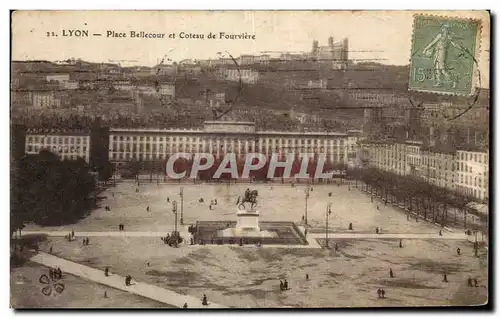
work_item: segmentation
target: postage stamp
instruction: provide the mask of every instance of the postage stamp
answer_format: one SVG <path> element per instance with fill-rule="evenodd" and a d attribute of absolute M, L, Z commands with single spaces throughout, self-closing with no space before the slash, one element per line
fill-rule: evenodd
<path fill-rule="evenodd" d="M 479 43 L 480 27 L 479 21 L 468 19 L 454 19 L 435 16 L 417 15 L 414 18 L 409 86 L 409 90 L 423 91 L 449 94 L 468 95 L 473 93 L 477 82 L 477 59 Z"/>

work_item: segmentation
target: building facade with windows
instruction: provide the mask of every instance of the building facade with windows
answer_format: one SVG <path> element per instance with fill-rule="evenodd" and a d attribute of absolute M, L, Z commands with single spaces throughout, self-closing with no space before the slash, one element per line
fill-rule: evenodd
<path fill-rule="evenodd" d="M 462 192 L 478 200 L 487 200 L 489 188 L 488 184 L 489 162 L 489 152 L 457 150 L 448 151 L 425 147 L 419 142 L 408 141 L 404 143 L 374 142 L 362 143 L 362 152 L 367 166 L 401 175 L 409 175 L 420 178 L 431 184 L 454 191 Z"/>
<path fill-rule="evenodd" d="M 82 158 L 87 162 L 89 162 L 90 156 L 90 131 L 60 131 L 52 130 L 30 129 L 26 131 L 25 154 L 36 154 L 45 149 L 59 156 L 61 160 L 68 159 L 74 160 L 78 158 Z"/>
<path fill-rule="evenodd" d="M 159 161 L 168 159 L 170 155 L 181 152 L 192 153 L 211 153 L 217 158 L 221 158 L 227 153 L 235 153 L 238 159 L 244 159 L 247 153 L 260 153 L 268 157 L 275 153 L 284 159 L 287 153 L 297 154 L 303 153 L 313 158 L 320 153 L 325 153 L 327 161 L 331 163 L 347 163 L 348 147 L 348 135 L 344 133 L 314 132 L 301 133 L 297 132 L 267 131 L 256 131 L 254 122 L 206 121 L 203 129 L 197 130 L 162 129 L 141 129 L 111 128 L 109 139 L 109 157 L 111 162 L 118 166 L 125 162 L 134 160 L 143 161 Z"/>
<path fill-rule="evenodd" d="M 487 200 L 489 197 L 489 152 L 458 150 L 456 158 L 457 160 L 457 190 L 480 200 Z"/>

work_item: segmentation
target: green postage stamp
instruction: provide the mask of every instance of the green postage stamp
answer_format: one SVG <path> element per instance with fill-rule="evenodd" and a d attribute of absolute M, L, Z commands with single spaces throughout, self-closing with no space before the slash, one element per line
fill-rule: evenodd
<path fill-rule="evenodd" d="M 410 69 L 409 90 L 460 95 L 468 95 L 473 93 L 477 83 L 477 60 L 475 55 L 479 53 L 480 31 L 480 25 L 478 21 L 474 20 L 422 15 L 416 15 L 414 19 Z"/>

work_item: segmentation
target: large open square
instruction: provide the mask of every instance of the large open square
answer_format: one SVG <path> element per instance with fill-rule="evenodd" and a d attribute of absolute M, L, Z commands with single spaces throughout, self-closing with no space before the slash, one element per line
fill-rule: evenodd
<path fill-rule="evenodd" d="M 52 255 L 103 271 L 107 267 L 116 275 L 131 275 L 135 280 L 201 299 L 203 293 L 213 302 L 228 307 L 321 307 L 475 305 L 484 304 L 487 299 L 487 260 L 484 251 L 475 257 L 472 243 L 465 239 L 457 239 L 460 230 L 445 230 L 428 222 L 408 220 L 405 214 L 394 207 L 375 200 L 371 202 L 370 197 L 352 185 L 313 185 L 308 202 L 308 217 L 309 229 L 316 233 L 308 235 L 309 242 L 315 242 L 315 246 L 286 245 L 282 246 L 228 245 L 189 245 L 187 241 L 177 248 L 168 246 L 160 240 L 160 236 L 173 231 L 175 217 L 172 211 L 172 201 L 176 200 L 180 209 L 180 186 L 184 194 L 184 226 L 179 225 L 180 235 L 187 235 L 187 225 L 202 221 L 227 221 L 233 224 L 236 218 L 236 200 L 248 188 L 259 190 L 258 209 L 263 222 L 294 222 L 303 230 L 302 218 L 305 207 L 305 185 L 275 184 L 164 184 L 123 182 L 105 191 L 99 208 L 76 224 L 59 227 L 28 227 L 25 231 L 49 231 L 75 232 L 77 239 L 71 242 L 62 237 L 52 236 L 40 244 L 41 251 L 47 252 L 52 247 Z M 321 248 L 324 244 L 323 234 L 325 227 L 326 205 L 332 202 L 332 212 L 329 218 L 330 249 Z M 82 245 L 79 233 L 91 236 L 89 245 Z M 420 239 L 383 238 L 383 235 L 407 237 L 419 235 Z M 478 287 L 467 287 L 468 277 L 478 280 Z M 280 291 L 280 279 L 289 283 L 289 290 Z M 387 294 L 382 300 L 377 297 L 378 288 L 383 288 Z M 381 229 L 380 237 L 368 238 L 375 233 L 376 226 Z M 125 224 L 125 231 L 119 234 L 118 223 Z M 217 200 L 217 204 L 209 208 L 211 200 Z M 353 230 L 348 229 L 349 223 L 353 223 Z M 440 230 L 445 232 L 441 238 L 438 234 Z M 461 255 L 457 255 L 457 248 L 461 249 Z M 447 282 L 442 280 L 446 272 Z M 388 275 L 392 269 L 394 277 Z"/>
<path fill-rule="evenodd" d="M 44 230 L 106 231 L 118 231 L 118 224 L 123 222 L 126 231 L 149 232 L 173 232 L 175 216 L 172 211 L 172 201 L 177 201 L 180 216 L 181 203 L 180 188 L 183 188 L 183 214 L 184 224 L 194 224 L 198 221 L 236 221 L 237 204 L 238 196 L 243 196 L 246 188 L 258 190 L 258 205 L 256 209 L 260 212 L 260 221 L 302 222 L 302 218 L 305 214 L 305 195 L 306 185 L 274 184 L 176 184 L 141 183 L 139 187 L 134 182 L 123 182 L 114 187 L 110 187 L 101 195 L 103 199 L 99 202 L 99 208 L 91 212 L 89 216 L 74 225 L 44 227 Z M 421 221 L 407 220 L 406 215 L 391 205 L 385 205 L 379 201 L 371 202 L 370 197 L 355 188 L 354 185 L 349 186 L 325 185 L 312 185 L 308 205 L 308 223 L 312 230 L 323 230 L 325 226 L 326 211 L 328 203 L 332 203 L 332 212 L 329 218 L 329 229 L 334 232 L 348 231 L 349 222 L 353 224 L 353 232 L 374 233 L 377 226 L 387 233 L 437 233 L 440 228 Z M 217 200 L 217 204 L 209 208 L 211 200 Z M 28 226 L 26 230 L 38 229 L 38 226 Z M 109 206 L 110 211 L 106 211 L 105 206 Z M 204 203 L 199 202 L 202 197 Z"/>

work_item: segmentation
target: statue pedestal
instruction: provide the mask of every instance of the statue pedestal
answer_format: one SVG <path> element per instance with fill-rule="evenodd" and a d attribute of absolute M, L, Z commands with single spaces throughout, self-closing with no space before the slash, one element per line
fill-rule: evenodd
<path fill-rule="evenodd" d="M 254 231 L 258 232 L 260 231 L 259 222 L 259 217 L 260 215 L 258 211 L 254 210 L 242 210 L 237 212 L 237 220 L 236 229 L 242 230 L 245 231 Z"/>

